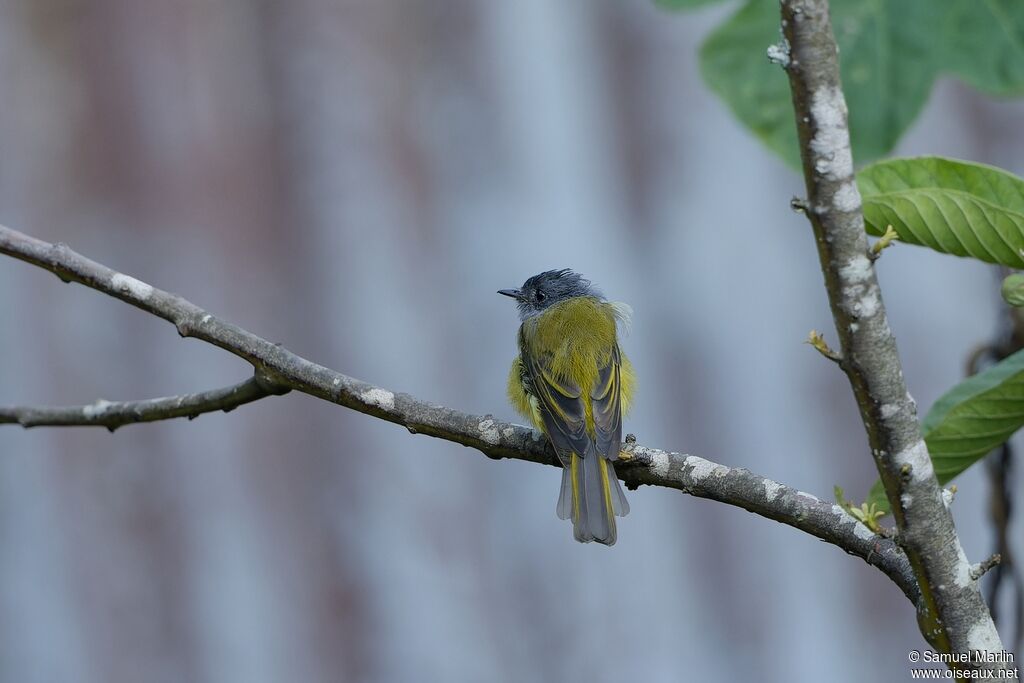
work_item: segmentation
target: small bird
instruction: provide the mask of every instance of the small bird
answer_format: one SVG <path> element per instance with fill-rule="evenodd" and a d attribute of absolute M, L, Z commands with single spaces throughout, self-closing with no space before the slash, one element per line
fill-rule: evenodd
<path fill-rule="evenodd" d="M 563 466 L 562 484 L 556 510 L 560 519 L 572 519 L 575 539 L 583 543 L 594 541 L 611 546 L 617 539 L 615 516 L 625 516 L 630 509 L 611 463 L 619 457 L 623 416 L 629 409 L 635 383 L 633 368 L 618 346 L 617 324 L 629 325 L 630 308 L 624 304 L 610 302 L 587 280 L 570 269 L 545 271 L 528 279 L 520 289 L 501 290 L 497 293 L 516 299 L 521 323 L 518 334 L 519 355 L 513 362 L 508 381 L 508 395 L 513 406 L 547 436 Z"/>

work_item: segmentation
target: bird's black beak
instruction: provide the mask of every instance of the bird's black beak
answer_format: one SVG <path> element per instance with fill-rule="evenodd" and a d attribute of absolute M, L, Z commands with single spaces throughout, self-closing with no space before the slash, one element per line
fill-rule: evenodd
<path fill-rule="evenodd" d="M 506 296 L 514 298 L 520 298 L 521 291 L 517 289 L 505 289 L 501 290 L 498 290 L 497 293 Z"/>

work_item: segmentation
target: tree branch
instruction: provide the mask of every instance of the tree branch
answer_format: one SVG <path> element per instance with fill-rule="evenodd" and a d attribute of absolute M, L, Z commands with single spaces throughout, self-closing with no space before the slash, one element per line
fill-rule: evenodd
<path fill-rule="evenodd" d="M 173 323 L 180 335 L 204 340 L 252 363 L 257 377 L 236 387 L 183 397 L 125 404 L 102 404 L 104 417 L 134 417 L 140 414 L 155 420 L 203 412 L 198 408 L 225 409 L 212 395 L 238 405 L 261 396 L 293 389 L 405 427 L 413 434 L 425 434 L 475 448 L 493 459 L 511 458 L 555 466 L 560 464 L 541 434 L 534 430 L 485 416 L 467 414 L 368 384 L 307 360 L 238 327 L 222 321 L 184 299 L 117 272 L 77 254 L 62 244 L 52 245 L 0 225 L 0 253 L 49 270 L 66 282 L 79 282 Z M 842 508 L 743 469 L 731 468 L 695 457 L 628 443 L 616 468 L 618 476 L 632 489 L 642 485 L 662 486 L 742 508 L 810 534 L 861 558 L 887 575 L 916 605 L 921 597 L 906 555 L 890 540 L 873 533 Z M 6 409 L 12 418 L 1 422 L 24 424 L 30 417 L 49 418 L 32 424 L 98 424 L 83 417 L 90 407 L 64 409 Z M 179 401 L 189 404 L 191 410 L 180 413 L 170 406 Z M 151 405 L 161 402 L 162 412 Z"/>
<path fill-rule="evenodd" d="M 872 452 L 899 529 L 899 541 L 909 558 L 923 593 L 918 620 L 924 637 L 938 649 L 960 653 L 978 650 L 1001 652 L 1003 647 L 958 538 L 950 512 L 946 508 L 917 419 L 916 405 L 907 391 L 894 337 L 889 327 L 865 233 L 860 195 L 856 184 L 850 146 L 846 105 L 840 82 L 838 52 L 830 22 L 827 0 L 781 0 L 782 32 L 790 53 L 784 68 L 789 75 L 808 197 L 806 214 L 813 229 L 846 372 L 858 403 Z M 985 668 L 1005 668 L 1005 663 L 981 664 Z"/>
<path fill-rule="evenodd" d="M 0 423 L 18 424 L 26 428 L 42 426 L 101 426 L 113 431 L 125 424 L 156 421 L 184 417 L 192 419 L 203 413 L 219 411 L 229 412 L 239 406 L 271 395 L 287 393 L 288 388 L 277 386 L 255 375 L 248 380 L 231 386 L 199 393 L 129 402 L 112 402 L 101 399 L 89 405 L 61 407 L 0 407 Z"/>

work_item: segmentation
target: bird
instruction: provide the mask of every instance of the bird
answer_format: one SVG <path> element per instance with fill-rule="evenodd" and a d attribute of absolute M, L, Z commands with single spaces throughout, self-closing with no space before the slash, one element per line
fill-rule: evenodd
<path fill-rule="evenodd" d="M 628 515 L 629 506 L 612 465 L 619 456 L 623 417 L 630 409 L 636 381 L 633 367 L 619 346 L 618 330 L 628 327 L 632 311 L 626 304 L 608 301 L 590 281 L 570 269 L 549 270 L 528 278 L 519 289 L 499 289 L 498 293 L 516 300 L 521 324 L 518 331 L 518 354 L 511 366 L 507 389 L 511 405 L 547 437 L 563 467 L 562 482 L 556 510 L 559 519 L 572 519 L 574 538 L 583 543 L 594 541 L 611 547 L 617 540 L 616 516 Z"/>

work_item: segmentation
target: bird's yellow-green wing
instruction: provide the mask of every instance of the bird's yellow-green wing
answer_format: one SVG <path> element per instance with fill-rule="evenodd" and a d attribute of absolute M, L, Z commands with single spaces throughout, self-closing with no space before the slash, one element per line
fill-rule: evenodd
<path fill-rule="evenodd" d="M 524 372 L 524 384 L 526 392 L 537 400 L 543 430 L 551 442 L 563 465 L 569 466 L 569 456 L 574 453 L 581 455 L 586 452 L 590 439 L 587 433 L 586 408 L 580 386 L 573 379 L 556 377 L 551 368 L 551 355 L 534 355 L 525 345 L 520 349 Z"/>
<path fill-rule="evenodd" d="M 629 506 L 615 476 L 614 470 L 607 461 L 617 461 L 622 438 L 622 356 L 617 344 L 613 346 L 607 365 L 599 369 L 598 378 L 590 393 L 593 424 L 596 450 L 602 461 L 600 465 L 601 485 L 615 515 L 624 516 L 629 513 Z"/>
<path fill-rule="evenodd" d="M 573 520 L 575 539 L 585 542 L 593 540 L 610 545 L 616 541 L 615 515 L 625 515 L 629 508 L 609 460 L 617 457 L 621 433 L 620 372 L 620 356 L 616 345 L 608 355 L 605 366 L 597 369 L 596 380 L 585 393 L 576 380 L 553 372 L 551 355 L 533 353 L 525 344 L 521 345 L 525 392 L 536 398 L 544 430 L 564 466 L 562 487 L 557 508 L 559 517 Z"/>
<path fill-rule="evenodd" d="M 617 345 L 614 345 L 607 364 L 598 371 L 597 380 L 590 391 L 592 417 L 596 439 L 597 453 L 608 459 L 617 459 L 622 430 L 621 377 L 620 373 L 621 365 L 620 353 Z"/>

